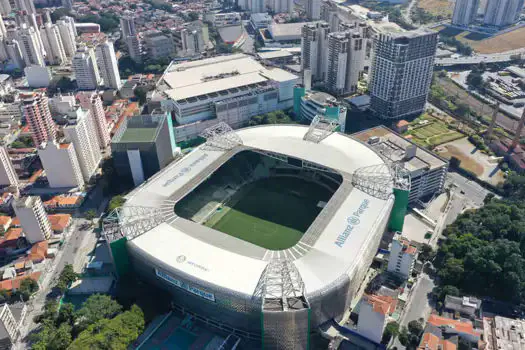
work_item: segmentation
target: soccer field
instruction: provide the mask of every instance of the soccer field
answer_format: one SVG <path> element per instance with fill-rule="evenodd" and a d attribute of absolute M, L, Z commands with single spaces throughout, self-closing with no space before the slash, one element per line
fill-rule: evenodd
<path fill-rule="evenodd" d="M 260 180 L 247 186 L 234 195 L 230 203 L 231 207 L 226 206 L 206 224 L 219 231 L 268 249 L 275 250 L 281 250 L 289 248 L 296 244 L 322 209 L 318 205 L 319 201 L 328 201 L 331 196 L 330 191 L 315 183 L 295 178 L 281 177 L 275 177 Z"/>

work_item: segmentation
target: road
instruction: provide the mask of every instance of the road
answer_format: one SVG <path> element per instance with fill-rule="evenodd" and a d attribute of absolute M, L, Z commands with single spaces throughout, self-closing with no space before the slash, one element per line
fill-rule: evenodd
<path fill-rule="evenodd" d="M 525 49 L 513 50 L 515 51 L 501 53 L 491 54 L 477 55 L 465 57 L 451 58 L 435 58 L 435 65 L 440 66 L 448 66 L 472 64 L 477 64 L 483 62 L 488 62 L 492 63 L 512 61 L 511 57 L 517 54 L 525 55 Z"/>
<path fill-rule="evenodd" d="M 408 307 L 402 315 L 399 321 L 400 326 L 407 326 L 410 321 L 423 318 L 425 321 L 430 314 L 432 309 L 429 303 L 429 295 L 435 286 L 434 282 L 426 273 L 421 273 L 411 293 L 411 295 L 408 301 Z M 402 350 L 404 347 L 396 338 L 393 345 Z"/>
<path fill-rule="evenodd" d="M 417 0 L 410 0 L 410 1 L 406 9 L 402 10 L 402 14 L 404 21 L 408 23 L 409 24 L 413 24 L 412 17 L 411 19 L 411 14 L 413 6 L 417 3 Z"/>
<path fill-rule="evenodd" d="M 470 180 L 455 172 L 449 172 L 446 181 L 446 185 L 451 184 L 455 185 L 462 196 L 463 195 L 467 202 L 469 202 L 476 207 L 480 207 L 484 204 L 484 200 L 487 194 L 492 193 L 490 190 L 484 188 L 476 182 Z"/>
<path fill-rule="evenodd" d="M 47 296 L 51 291 L 56 282 L 60 273 L 66 264 L 74 264 L 76 254 L 82 246 L 85 236 L 93 234 L 91 230 L 77 230 L 77 228 L 88 221 L 84 219 L 75 219 L 70 228 L 70 235 L 66 238 L 66 242 L 53 261 L 48 261 L 48 267 L 46 267 L 46 276 L 41 284 L 40 289 L 32 298 L 29 303 L 28 310 L 23 327 L 21 330 L 22 339 L 37 326 L 33 321 L 34 317 L 42 313 Z M 15 349 L 25 349 L 28 347 L 22 341 L 15 345 Z"/>

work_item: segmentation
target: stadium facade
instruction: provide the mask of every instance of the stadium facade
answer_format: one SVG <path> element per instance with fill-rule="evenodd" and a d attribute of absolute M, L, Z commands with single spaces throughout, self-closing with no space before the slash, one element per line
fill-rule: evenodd
<path fill-rule="evenodd" d="M 399 165 L 389 163 L 365 143 L 346 135 L 335 132 L 336 124 L 315 117 L 311 126 L 258 126 L 233 131 L 222 123 L 205 131 L 207 142 L 157 174 L 128 195 L 126 204 L 105 220 L 104 228 L 118 272 L 122 275 L 131 266 L 142 278 L 171 292 L 176 307 L 210 325 L 259 342 L 263 348 L 295 349 L 308 348 L 310 335 L 317 327 L 330 320 L 339 321 L 355 295 L 376 252 L 382 235 L 389 225 L 398 225 L 406 209 L 410 180 Z M 266 249 L 175 215 L 174 205 L 205 181 L 233 156 L 246 151 L 255 152 L 277 162 L 266 161 L 256 164 L 250 172 L 243 172 L 242 178 L 285 175 L 301 177 L 335 186 L 331 197 L 298 242 L 291 248 L 278 251 Z"/>

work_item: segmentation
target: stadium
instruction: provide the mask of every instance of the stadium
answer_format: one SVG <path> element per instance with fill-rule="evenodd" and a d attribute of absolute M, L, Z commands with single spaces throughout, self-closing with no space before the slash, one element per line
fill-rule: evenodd
<path fill-rule="evenodd" d="M 311 332 L 327 321 L 340 320 L 357 290 L 376 252 L 382 235 L 389 225 L 396 227 L 406 211 L 410 181 L 398 165 L 388 163 L 366 143 L 337 132 L 335 123 L 316 117 L 310 126 L 292 125 L 269 125 L 246 128 L 234 131 L 225 124 L 219 124 L 205 131 L 203 135 L 207 141 L 179 160 L 171 164 L 130 193 L 125 204 L 104 221 L 104 229 L 117 269 L 121 273 L 131 266 L 140 277 L 172 292 L 174 306 L 207 324 L 261 344 L 265 348 L 307 348 Z"/>

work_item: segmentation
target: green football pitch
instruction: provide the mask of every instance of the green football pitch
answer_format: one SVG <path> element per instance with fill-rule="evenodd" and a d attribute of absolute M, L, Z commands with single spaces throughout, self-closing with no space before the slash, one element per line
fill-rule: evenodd
<path fill-rule="evenodd" d="M 283 177 L 273 177 L 260 180 L 246 186 L 236 193 L 224 207 L 208 220 L 206 225 L 222 232 L 265 248 L 273 250 L 281 250 L 289 248 L 296 244 L 322 209 L 318 205 L 319 201 L 328 201 L 331 195 L 327 189 L 315 183 L 295 178 Z"/>

